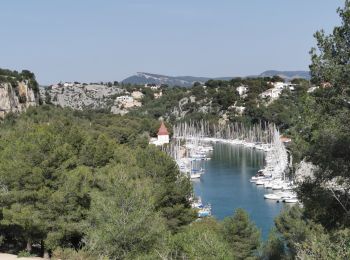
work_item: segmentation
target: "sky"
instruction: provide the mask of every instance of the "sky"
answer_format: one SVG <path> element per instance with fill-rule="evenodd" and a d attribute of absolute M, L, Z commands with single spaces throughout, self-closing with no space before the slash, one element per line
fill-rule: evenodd
<path fill-rule="evenodd" d="M 341 22 L 335 9 L 343 5 L 344 0 L 178 0 L 4 0 L 0 1 L 0 67 L 19 70 L 28 69 L 35 73 L 40 84 L 44 85 L 67 81 L 93 82 L 121 80 L 138 72 L 145 72 L 175 76 L 185 75 L 210 77 L 255 75 L 269 69 L 284 70 L 307 70 L 310 63 L 309 49 L 316 44 L 312 34 L 322 28 L 328 33 Z"/>

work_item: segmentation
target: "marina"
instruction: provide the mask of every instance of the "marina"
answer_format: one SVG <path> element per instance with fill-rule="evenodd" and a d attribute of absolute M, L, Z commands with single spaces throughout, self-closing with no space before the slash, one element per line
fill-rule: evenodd
<path fill-rule="evenodd" d="M 273 224 L 273 220 L 279 213 L 283 206 L 283 203 L 288 204 L 298 203 L 296 195 L 293 191 L 294 186 L 292 181 L 287 177 L 289 168 L 290 158 L 277 130 L 274 125 L 255 126 L 250 128 L 246 128 L 240 125 L 233 125 L 221 128 L 202 122 L 198 125 L 192 124 L 183 124 L 174 128 L 174 140 L 170 146 L 170 153 L 176 161 L 182 173 L 188 175 L 193 183 L 194 193 L 192 206 L 198 209 L 198 218 L 213 216 L 218 219 L 222 219 L 233 214 L 235 208 L 242 208 L 246 210 L 261 230 L 265 239 Z"/>

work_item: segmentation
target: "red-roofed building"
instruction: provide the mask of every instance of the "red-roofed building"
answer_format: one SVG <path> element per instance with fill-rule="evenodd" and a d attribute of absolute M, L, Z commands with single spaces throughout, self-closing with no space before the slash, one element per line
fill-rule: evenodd
<path fill-rule="evenodd" d="M 164 123 L 165 122 L 162 122 L 160 127 L 158 131 L 158 135 L 157 133 L 158 137 L 160 135 L 169 135 L 168 131 Z"/>
<path fill-rule="evenodd" d="M 157 134 L 158 138 L 157 140 L 159 144 L 162 144 L 169 143 L 169 133 L 164 123 L 165 122 L 162 122 Z"/>

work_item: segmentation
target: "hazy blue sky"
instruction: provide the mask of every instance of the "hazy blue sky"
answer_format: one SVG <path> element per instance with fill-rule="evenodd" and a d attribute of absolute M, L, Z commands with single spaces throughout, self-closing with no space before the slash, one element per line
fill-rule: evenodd
<path fill-rule="evenodd" d="M 307 70 L 310 60 L 308 52 L 315 43 L 312 35 L 318 29 L 324 28 L 328 32 L 340 21 L 336 12 L 337 7 L 342 6 L 344 0 L 175 0 L 23 0 L 2 0 L 0 4 L 0 67 L 20 70 L 26 68 L 35 72 L 40 83 L 45 84 L 61 81 L 98 81 L 121 80 L 138 71 L 157 73 L 170 75 L 217 76 L 234 76 L 256 74 L 268 69 L 289 70 Z"/>

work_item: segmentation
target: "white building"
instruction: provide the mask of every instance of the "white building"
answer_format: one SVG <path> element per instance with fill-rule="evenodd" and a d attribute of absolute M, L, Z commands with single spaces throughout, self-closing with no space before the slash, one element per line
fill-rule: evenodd
<path fill-rule="evenodd" d="M 157 90 L 161 87 L 159 86 L 161 85 L 153 84 L 147 83 L 149 84 L 145 84 L 144 87 L 149 88 L 153 90 Z"/>
<path fill-rule="evenodd" d="M 278 99 L 281 94 L 283 90 L 288 89 L 286 90 L 294 91 L 295 89 L 296 84 L 280 82 L 270 82 L 268 83 L 274 87 L 272 88 L 267 90 L 260 94 L 260 97 L 265 98 L 269 98 L 272 100 Z"/>
<path fill-rule="evenodd" d="M 162 95 L 162 91 L 158 92 L 160 93 L 154 93 L 154 98 L 157 99 L 161 97 L 162 97 L 163 93 Z"/>
<path fill-rule="evenodd" d="M 289 83 L 279 82 L 272 82 L 271 84 L 271 82 L 269 83 L 275 87 L 273 88 L 282 89 L 288 89 L 292 91 L 296 89 L 295 88 L 296 84 Z"/>
<path fill-rule="evenodd" d="M 164 123 L 165 122 L 162 122 L 157 134 L 157 138 L 152 138 L 150 141 L 150 143 L 156 145 L 156 146 L 160 146 L 164 144 L 168 144 L 169 142 L 169 133 Z"/>
<path fill-rule="evenodd" d="M 73 87 L 74 85 L 75 84 L 70 82 L 66 82 L 62 85 L 65 87 Z"/>
<path fill-rule="evenodd" d="M 276 88 L 273 88 L 269 89 L 260 94 L 261 97 L 264 98 L 271 98 L 273 100 L 277 99 L 280 95 L 281 94 L 283 89 Z"/>
<path fill-rule="evenodd" d="M 284 89 L 285 87 L 285 83 L 283 82 L 273 82 L 270 84 L 274 86 L 274 88 L 279 89 Z"/>
<path fill-rule="evenodd" d="M 240 96 L 241 96 L 247 93 L 248 89 L 249 88 L 245 86 L 243 85 L 236 88 L 236 89 Z"/>

